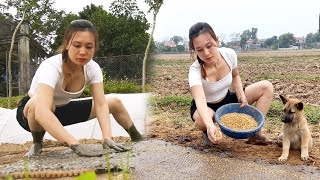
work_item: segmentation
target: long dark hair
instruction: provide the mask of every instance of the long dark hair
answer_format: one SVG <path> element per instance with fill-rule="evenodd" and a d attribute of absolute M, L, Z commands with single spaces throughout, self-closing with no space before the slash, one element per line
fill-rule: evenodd
<path fill-rule="evenodd" d="M 194 47 L 193 42 L 194 38 L 195 38 L 201 34 L 206 33 L 207 33 L 216 41 L 218 41 L 218 38 L 215 33 L 211 26 L 207 23 L 203 22 L 199 22 L 195 24 L 189 29 L 189 49 L 192 57 L 194 57 L 195 48 Z M 201 66 L 201 75 L 205 80 L 206 74 L 204 67 L 204 63 L 197 55 L 197 59 L 199 63 Z"/>
<path fill-rule="evenodd" d="M 74 37 L 76 33 L 77 32 L 82 31 L 86 31 L 90 32 L 94 36 L 95 42 L 94 47 L 95 45 L 95 53 L 97 52 L 99 44 L 99 40 L 98 33 L 96 29 L 93 24 L 89 21 L 84 19 L 79 19 L 77 20 L 73 20 L 65 31 L 64 34 L 63 41 L 61 45 L 58 50 L 62 55 L 63 62 L 62 69 L 63 73 L 67 78 L 70 74 L 71 75 L 68 71 L 68 69 L 66 63 L 69 58 L 68 56 L 68 52 L 67 47 L 70 42 Z"/>

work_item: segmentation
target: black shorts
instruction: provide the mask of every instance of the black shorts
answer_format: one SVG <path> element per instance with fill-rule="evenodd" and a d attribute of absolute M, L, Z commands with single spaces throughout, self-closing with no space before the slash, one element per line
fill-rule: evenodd
<path fill-rule="evenodd" d="M 89 118 L 91 112 L 92 104 L 92 99 L 90 98 L 91 99 L 73 100 L 71 101 L 67 104 L 63 106 L 56 107 L 54 114 L 59 120 L 63 126 L 71 125 L 74 124 L 87 121 Z M 31 131 L 28 122 L 27 118 L 24 116 L 23 111 L 26 104 L 30 98 L 29 96 L 24 96 L 20 101 L 18 105 L 17 111 L 16 118 L 20 125 L 26 130 L 30 132 Z"/>
<path fill-rule="evenodd" d="M 207 106 L 213 110 L 214 112 L 220 107 L 226 104 L 233 103 L 238 103 L 238 100 L 235 92 L 232 92 L 229 90 L 226 96 L 223 100 L 219 102 L 214 104 L 210 103 L 207 103 Z M 194 122 L 193 116 L 195 112 L 197 109 L 196 104 L 194 100 L 194 98 L 191 102 L 190 112 L 191 118 Z"/>

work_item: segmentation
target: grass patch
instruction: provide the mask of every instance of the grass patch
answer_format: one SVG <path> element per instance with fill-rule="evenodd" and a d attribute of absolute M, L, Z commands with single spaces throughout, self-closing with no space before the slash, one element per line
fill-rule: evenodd
<path fill-rule="evenodd" d="M 110 81 L 104 82 L 104 92 L 105 94 L 116 93 L 141 93 L 142 91 L 142 87 L 139 83 L 130 81 L 120 80 L 122 81 Z M 87 97 L 91 96 L 89 85 L 88 87 L 87 85 L 81 97 Z M 152 87 L 150 84 L 146 84 L 146 92 L 150 92 L 152 91 Z"/>
<path fill-rule="evenodd" d="M 10 109 L 18 108 L 17 107 L 18 103 L 23 96 L 13 96 L 15 97 L 11 97 L 11 102 Z M 9 98 L 7 97 L 0 97 L 0 107 L 5 108 L 9 108 L 8 106 Z"/>
<path fill-rule="evenodd" d="M 163 106 L 169 106 L 167 105 L 174 107 L 187 107 L 189 106 L 192 99 L 192 97 L 190 96 L 166 96 L 164 97 L 154 97 L 150 98 L 150 102 L 149 102 L 152 107 Z"/>
<path fill-rule="evenodd" d="M 275 123 L 281 122 L 281 118 L 282 114 L 283 104 L 282 102 L 278 100 L 274 100 L 272 103 L 270 108 L 267 114 L 267 117 Z M 313 124 L 318 124 L 320 121 L 320 108 L 319 106 L 307 105 L 305 103 L 304 108 L 304 112 L 308 122 L 309 123 L 315 125 Z"/>

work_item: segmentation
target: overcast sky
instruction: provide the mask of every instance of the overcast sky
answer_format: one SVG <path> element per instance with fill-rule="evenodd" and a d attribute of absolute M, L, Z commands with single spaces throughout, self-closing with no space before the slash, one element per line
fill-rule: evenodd
<path fill-rule="evenodd" d="M 154 38 L 159 41 L 166 40 L 176 35 L 184 37 L 188 37 L 188 29 L 194 24 L 201 21 L 209 23 L 213 28 L 218 36 L 224 34 L 228 40 L 232 33 L 241 33 L 245 30 L 253 27 L 258 28 L 258 38 L 268 38 L 274 35 L 279 36 L 282 34 L 289 32 L 298 37 L 305 36 L 309 33 L 314 33 L 318 31 L 319 27 L 320 0 L 222 0 L 218 1 L 214 0 L 165 0 L 157 17 L 156 28 L 154 34 Z M 55 0 L 55 8 L 67 11 L 78 12 L 82 10 L 85 6 L 90 4 L 103 5 L 104 9 L 108 11 L 111 0 Z M 148 7 L 143 0 L 137 0 L 140 8 L 145 12 L 150 23 L 152 22 L 152 14 L 146 12 Z"/>

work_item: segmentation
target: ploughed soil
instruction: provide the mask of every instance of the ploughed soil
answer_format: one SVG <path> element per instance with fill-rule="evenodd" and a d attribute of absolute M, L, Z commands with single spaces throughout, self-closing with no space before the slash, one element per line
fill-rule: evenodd
<path fill-rule="evenodd" d="M 319 106 L 320 98 L 320 50 L 316 51 L 290 51 L 282 52 L 278 51 L 262 52 L 244 52 L 238 53 L 238 64 L 241 78 L 245 86 L 260 80 L 267 79 L 273 83 L 274 87 L 274 98 L 277 99 L 279 94 L 290 95 L 300 99 L 305 103 Z M 159 139 L 183 146 L 192 147 L 200 151 L 211 152 L 218 155 L 256 161 L 261 161 L 276 164 L 281 163 L 277 160 L 281 153 L 282 149 L 275 142 L 267 145 L 259 145 L 247 144 L 245 140 L 237 140 L 230 138 L 224 136 L 223 140 L 220 145 L 210 146 L 202 144 L 201 132 L 195 128 L 193 123 L 190 119 L 189 110 L 187 106 L 181 107 L 176 103 L 172 103 L 165 107 L 161 106 L 151 107 L 151 112 L 147 129 L 147 137 L 152 138 Z M 152 82 L 154 89 L 153 95 L 158 97 L 173 96 L 190 96 L 187 77 L 188 77 L 188 69 L 192 62 L 189 54 L 176 54 L 174 55 L 157 55 L 154 70 L 155 76 Z M 315 124 L 309 124 L 314 142 L 314 146 L 310 151 L 310 156 L 309 160 L 305 161 L 300 160 L 300 151 L 296 151 L 290 150 L 288 161 L 283 163 L 291 165 L 303 165 L 316 167 L 320 170 L 320 120 Z M 32 142 L 24 144 L 0 144 L 0 167 L 20 160 L 30 147 Z M 270 139 L 274 140 L 280 132 L 281 126 L 281 122 L 275 125 L 269 123 L 267 118 L 266 124 L 262 130 Z M 48 152 L 58 150 L 65 147 L 60 142 L 45 140 L 43 151 Z M 101 143 L 97 140 L 94 140 L 82 139 L 81 143 Z M 118 142 L 128 141 L 128 138 L 114 138 Z"/>
<path fill-rule="evenodd" d="M 201 151 L 211 152 L 219 155 L 255 161 L 262 161 L 274 164 L 303 165 L 316 167 L 320 171 L 320 118 L 315 122 L 309 124 L 314 142 L 314 146 L 309 152 L 310 158 L 306 161 L 300 160 L 300 150 L 291 150 L 287 162 L 278 162 L 278 158 L 282 152 L 282 148 L 275 141 L 280 133 L 282 122 L 270 122 L 268 117 L 262 131 L 273 142 L 267 145 L 258 145 L 248 144 L 246 140 L 238 140 L 223 136 L 223 140 L 221 144 L 212 146 L 204 145 L 202 139 L 202 132 L 196 129 L 190 118 L 189 112 L 189 108 L 185 106 L 181 107 L 178 103 L 170 103 L 166 106 L 156 106 L 152 108 L 151 119 L 147 129 L 150 137 L 165 140 L 183 146 L 192 147 Z M 238 52 L 238 67 L 242 81 L 245 86 L 264 79 L 269 80 L 274 86 L 274 100 L 279 100 L 279 94 L 292 96 L 301 100 L 306 104 L 310 104 L 315 106 L 319 106 L 320 98 L 320 50 L 299 50 L 297 51 L 275 51 L 253 52 Z M 154 68 L 156 75 L 153 81 L 154 88 L 154 96 L 160 97 L 171 96 L 191 96 L 188 85 L 188 70 L 193 61 L 189 54 L 175 54 L 173 55 L 156 55 L 156 64 Z"/>

